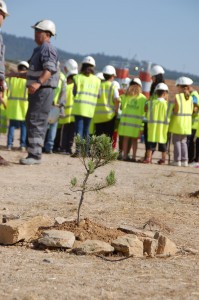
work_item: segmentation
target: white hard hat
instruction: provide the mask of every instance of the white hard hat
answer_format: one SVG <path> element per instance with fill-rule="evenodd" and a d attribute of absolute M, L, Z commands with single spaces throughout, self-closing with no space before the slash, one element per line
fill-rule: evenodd
<path fill-rule="evenodd" d="M 112 75 L 116 76 L 116 71 L 114 67 L 110 65 L 108 65 L 104 67 L 102 71 L 103 74 Z"/>
<path fill-rule="evenodd" d="M 102 72 L 99 72 L 94 75 L 96 76 L 101 80 L 105 80 L 105 79 Z"/>
<path fill-rule="evenodd" d="M 141 87 L 142 87 L 142 83 L 140 79 L 139 78 L 135 78 L 131 80 L 131 83 L 135 83 L 139 85 Z"/>
<path fill-rule="evenodd" d="M 179 77 L 176 81 L 176 85 L 175 83 L 176 87 L 178 85 L 183 85 L 188 86 L 193 84 L 193 80 L 187 77 Z"/>
<path fill-rule="evenodd" d="M 164 74 L 165 72 L 163 68 L 159 65 L 156 65 L 152 67 L 150 72 L 151 74 L 151 76 L 155 76 L 159 74 Z"/>
<path fill-rule="evenodd" d="M 29 63 L 26 61 L 22 61 L 18 63 L 17 67 L 22 66 L 26 67 L 28 70 L 29 66 Z"/>
<path fill-rule="evenodd" d="M 5 2 L 1 0 L 0 1 L 0 10 L 6 15 L 4 16 L 8 16 L 7 6 Z"/>
<path fill-rule="evenodd" d="M 127 77 L 121 80 L 121 85 L 127 85 L 128 86 L 131 80 L 129 77 Z"/>
<path fill-rule="evenodd" d="M 77 69 L 70 70 L 66 75 L 67 79 L 70 75 L 74 75 L 78 74 L 78 69 L 76 68 Z"/>
<path fill-rule="evenodd" d="M 164 83 L 160 83 L 156 86 L 155 91 L 159 90 L 168 91 L 169 90 L 167 85 Z"/>
<path fill-rule="evenodd" d="M 120 85 L 118 81 L 115 80 L 111 83 L 119 90 L 120 89 Z"/>
<path fill-rule="evenodd" d="M 82 62 L 82 64 L 89 64 L 95 67 L 96 66 L 94 58 L 90 56 L 86 56 L 86 58 L 85 56 Z"/>
<path fill-rule="evenodd" d="M 56 28 L 54 23 L 50 20 L 42 20 L 38 22 L 35 25 L 31 26 L 31 27 L 35 29 L 39 29 L 43 31 L 47 31 L 51 33 L 54 36 L 56 33 Z"/>
<path fill-rule="evenodd" d="M 66 67 L 68 71 L 73 70 L 77 70 L 78 69 L 78 65 L 76 61 L 73 59 L 68 59 L 66 62 L 65 60 L 64 67 Z"/>

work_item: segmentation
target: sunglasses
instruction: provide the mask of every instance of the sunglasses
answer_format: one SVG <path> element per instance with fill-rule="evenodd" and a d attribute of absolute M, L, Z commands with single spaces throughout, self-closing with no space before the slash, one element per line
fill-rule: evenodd
<path fill-rule="evenodd" d="M 43 30 L 36 28 L 35 27 L 35 32 L 45 32 Z"/>

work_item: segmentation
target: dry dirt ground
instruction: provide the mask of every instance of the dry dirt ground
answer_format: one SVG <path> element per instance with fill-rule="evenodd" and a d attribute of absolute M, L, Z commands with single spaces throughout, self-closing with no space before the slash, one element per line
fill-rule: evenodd
<path fill-rule="evenodd" d="M 199 299 L 199 255 L 178 255 L 167 258 L 132 258 L 118 262 L 108 262 L 94 256 L 78 256 L 61 251 L 34 250 L 20 245 L 13 246 L 0 246 L 0 299 L 34 300 L 49 299 L 165 299 Z M 106 189 L 95 193 L 87 193 L 81 212 L 81 217 L 86 217 L 100 224 L 115 228 L 123 224 L 133 225 L 139 228 L 151 217 L 159 218 L 163 222 L 175 230 L 168 236 L 180 247 L 190 247 L 199 250 L 199 197 L 190 197 L 189 193 L 199 190 L 199 169 L 156 165 L 159 153 L 155 153 L 154 163 L 150 165 L 117 161 L 97 171 L 91 179 L 91 186 L 104 179 L 106 174 L 112 169 L 116 172 L 117 182 L 115 186 Z M 71 192 L 69 188 L 69 182 L 73 176 L 82 178 L 83 168 L 78 158 L 71 158 L 67 156 L 55 154 L 49 155 L 43 155 L 43 164 L 34 166 L 23 166 L 18 164 L 18 159 L 26 155 L 16 150 L 8 152 L 2 145 L 0 154 L 9 160 L 11 164 L 7 167 L 1 167 L 0 202 L 0 218 L 5 214 L 15 214 L 25 218 L 40 215 L 59 216 L 69 218 L 76 217 L 79 195 Z M 139 144 L 138 156 L 143 155 L 143 145 Z M 1 136 L 0 145 L 5 144 Z"/>

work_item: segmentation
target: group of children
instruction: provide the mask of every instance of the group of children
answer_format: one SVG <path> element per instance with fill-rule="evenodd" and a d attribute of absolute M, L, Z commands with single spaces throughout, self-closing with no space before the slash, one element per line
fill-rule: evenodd
<path fill-rule="evenodd" d="M 122 97 L 122 113 L 118 131 L 119 135 L 123 136 L 123 145 L 122 149 L 123 153 L 122 160 L 136 161 L 137 142 L 142 131 L 141 127 L 144 121 L 144 128 L 145 148 L 146 150 L 144 159 L 140 161 L 146 164 L 152 163 L 152 156 L 158 144 L 158 151 L 162 152 L 162 156 L 158 163 L 163 165 L 166 161 L 166 154 L 168 150 L 168 145 L 172 136 L 174 147 L 174 161 L 170 163 L 175 166 L 187 166 L 191 163 L 197 163 L 199 158 L 198 147 L 193 151 L 189 151 L 189 147 L 194 145 L 188 142 L 189 138 L 193 136 L 193 125 L 195 122 L 195 130 L 194 128 L 195 137 L 198 141 L 199 135 L 199 119 L 198 121 L 199 96 L 196 91 L 192 91 L 191 86 L 193 82 L 189 77 L 181 77 L 176 80 L 177 93 L 174 100 L 169 98 L 169 88 L 164 82 L 163 75 L 165 70 L 160 66 L 154 66 L 151 71 L 153 83 L 151 87 L 151 94 L 148 100 L 141 94 L 141 83 L 138 78 L 132 80 L 128 89 Z M 128 155 L 130 148 L 128 143 L 131 138 L 132 148 L 132 159 Z M 195 143 L 193 137 L 191 142 Z"/>
<path fill-rule="evenodd" d="M 77 148 L 72 152 L 75 135 L 80 134 L 81 137 L 88 138 L 90 134 L 100 135 L 104 133 L 113 140 L 113 144 L 118 145 L 119 159 L 126 161 L 136 162 L 138 141 L 144 133 L 145 149 L 144 158 L 140 161 L 146 164 L 152 163 L 152 157 L 158 143 L 158 150 L 163 154 L 157 164 L 164 164 L 166 160 L 166 154 L 168 150 L 168 143 L 173 137 L 174 151 L 174 160 L 171 165 L 186 167 L 190 163 L 199 161 L 199 142 L 195 151 L 193 145 L 199 138 L 199 94 L 191 89 L 193 81 L 187 77 L 179 77 L 176 82 L 176 94 L 175 99 L 169 99 L 169 89 L 164 80 L 164 71 L 162 67 L 157 65 L 153 66 L 151 70 L 152 82 L 149 100 L 142 92 L 142 81 L 138 78 L 128 79 L 121 92 L 119 84 L 115 81 L 116 73 L 114 66 L 105 66 L 101 73 L 94 74 L 95 60 L 89 56 L 84 58 L 79 75 L 77 62 L 72 59 L 66 61 L 64 67 L 65 75 L 60 71 L 60 78 L 53 105 L 58 107 L 62 111 L 62 115 L 49 125 L 44 146 L 44 153 L 58 152 L 77 157 L 79 153 Z M 20 145 L 22 150 L 26 147 L 24 135 L 25 115 L 27 108 L 27 95 L 24 80 L 19 81 L 19 92 L 16 96 L 13 91 L 17 81 L 11 78 L 8 83 L 7 117 L 10 110 L 12 112 L 9 123 L 9 129 L 7 146 L 9 151 L 12 147 L 14 136 L 14 127 L 21 127 Z M 5 134 L 6 122 L 6 94 L 0 112 L 0 130 Z M 28 69 L 27 62 L 21 62 L 18 66 L 19 70 L 24 71 Z M 114 143 L 117 133 L 119 137 L 118 143 Z M 23 118 L 19 112 L 23 108 Z M 132 148 L 132 158 L 129 154 Z"/>

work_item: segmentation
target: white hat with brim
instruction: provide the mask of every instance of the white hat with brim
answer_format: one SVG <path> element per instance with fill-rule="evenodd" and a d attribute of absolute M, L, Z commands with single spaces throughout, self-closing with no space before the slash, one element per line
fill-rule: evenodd
<path fill-rule="evenodd" d="M 67 78 L 72 75 L 77 75 L 78 74 L 78 70 L 73 70 L 69 71 L 66 75 Z"/>

